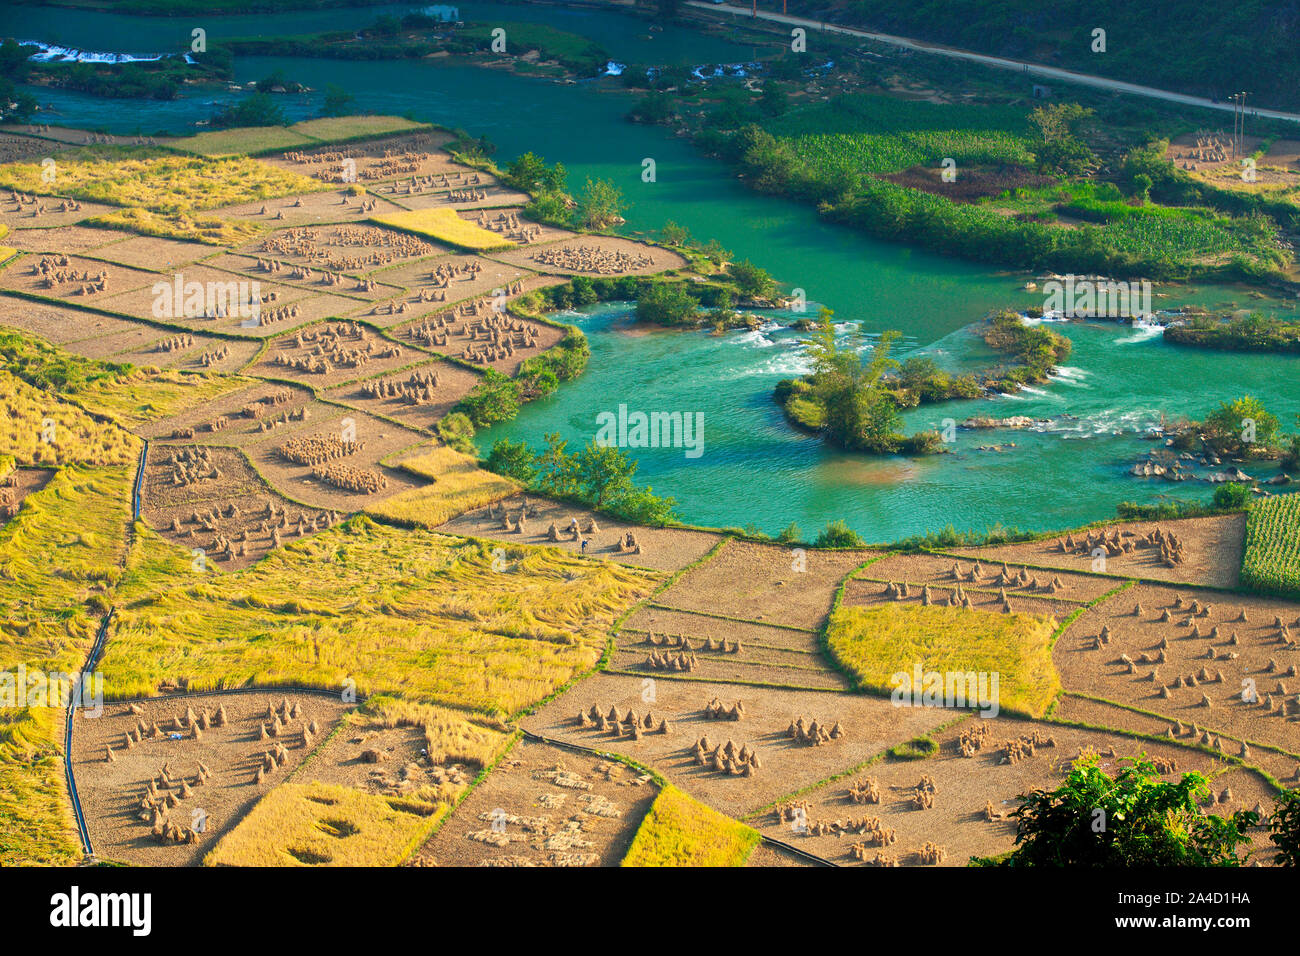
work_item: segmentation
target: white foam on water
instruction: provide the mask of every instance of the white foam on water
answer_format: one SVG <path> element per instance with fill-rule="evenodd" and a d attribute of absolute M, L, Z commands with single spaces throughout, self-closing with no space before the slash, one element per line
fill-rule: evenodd
<path fill-rule="evenodd" d="M 1163 334 L 1164 326 L 1157 322 L 1151 322 L 1144 318 L 1134 319 L 1131 327 L 1132 331 L 1130 335 L 1116 339 L 1113 344 L 1129 344 L 1147 341 Z"/>

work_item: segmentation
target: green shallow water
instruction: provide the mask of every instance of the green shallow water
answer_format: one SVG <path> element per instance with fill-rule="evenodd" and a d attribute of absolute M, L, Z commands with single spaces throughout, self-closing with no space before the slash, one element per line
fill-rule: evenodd
<path fill-rule="evenodd" d="M 698 460 L 659 450 L 637 450 L 641 479 L 677 498 L 682 516 L 693 522 L 777 530 L 795 520 L 807 534 L 840 517 L 874 541 L 947 526 L 980 530 L 997 522 L 1025 528 L 1057 527 L 1112 515 L 1117 501 L 1209 496 L 1209 485 L 1132 479 L 1122 472 L 1150 446 L 1135 435 L 1161 416 L 1201 415 L 1219 401 L 1248 392 L 1260 395 L 1290 428 L 1300 407 L 1293 357 L 1222 356 L 1168 347 L 1148 333 L 1113 324 L 1055 326 L 1075 342 L 1075 353 L 1058 381 L 1018 396 L 916 410 L 905 415 L 909 431 L 972 415 L 1052 417 L 1055 424 L 1041 432 L 960 432 L 953 453 L 923 460 L 874 460 L 838 454 L 787 427 L 770 398 L 772 384 L 802 370 L 796 335 L 782 330 L 763 334 L 627 333 L 627 307 L 614 305 L 569 318 L 588 331 L 594 356 L 585 376 L 480 437 L 481 448 L 506 435 L 538 443 L 549 430 L 583 443 L 595 432 L 595 414 L 624 404 L 645 411 L 697 411 L 705 414 L 705 452 Z M 630 99 L 614 81 L 562 84 L 446 61 L 357 62 L 249 57 L 235 64 L 241 83 L 278 70 L 319 90 L 336 82 L 353 94 L 358 110 L 408 115 L 489 135 L 504 159 L 530 149 L 566 164 L 574 187 L 590 176 L 614 179 L 631 202 L 626 231 L 655 232 L 671 219 L 765 267 L 782 281 L 835 310 L 837 320 L 870 330 L 901 329 L 908 349 L 930 351 L 952 368 L 981 368 L 989 356 L 967 328 L 994 307 L 1042 305 L 1042 297 L 1022 291 L 1026 273 L 1001 272 L 874 240 L 822 221 L 807 207 L 750 192 L 723 169 L 665 131 L 624 122 Z M 187 131 L 232 94 L 204 89 L 169 103 L 98 99 L 41 88 L 37 98 L 56 107 L 53 122 L 119 131 Z M 33 8 L 0 9 L 0 32 L 98 49 L 149 50 L 185 23 L 59 10 L 48 31 L 30 19 Z M 648 46 L 640 23 L 614 13 L 575 18 L 617 57 L 636 58 Z M 1252 299 L 1244 288 L 1174 287 L 1157 303 L 1280 309 L 1278 302 Z M 654 47 L 668 59 L 729 60 L 754 52 L 717 39 L 688 36 Z M 279 100 L 295 119 L 317 113 L 321 96 L 309 94 Z M 210 35 L 249 33 L 249 18 L 206 18 Z M 275 18 L 258 18 L 263 33 L 320 29 L 313 14 L 282 27 Z M 368 24 L 380 10 L 327 11 L 339 26 Z M 521 19 L 541 8 L 462 4 L 467 19 L 479 8 L 497 7 L 502 19 Z M 641 182 L 642 159 L 656 159 L 657 182 Z M 977 446 L 1013 441 L 1017 448 L 1001 453 L 975 451 Z"/>

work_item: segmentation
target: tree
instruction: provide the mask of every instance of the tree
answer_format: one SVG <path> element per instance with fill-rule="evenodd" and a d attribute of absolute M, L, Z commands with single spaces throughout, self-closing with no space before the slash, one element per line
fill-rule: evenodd
<path fill-rule="evenodd" d="M 768 299 L 776 292 L 776 283 L 768 272 L 748 260 L 729 264 L 728 271 L 742 295 L 755 299 Z"/>
<path fill-rule="evenodd" d="M 1279 866 L 1300 866 L 1300 790 L 1292 790 L 1284 793 L 1278 798 L 1274 812 L 1269 819 L 1270 839 L 1279 850 L 1272 861 Z"/>
<path fill-rule="evenodd" d="M 265 93 L 254 93 L 239 101 L 228 104 L 211 118 L 211 126 L 219 128 L 265 126 L 286 126 L 287 120 L 282 108 L 275 103 L 270 95 Z"/>
<path fill-rule="evenodd" d="M 1238 849 L 1250 841 L 1244 830 L 1260 821 L 1254 812 L 1240 811 L 1227 818 L 1205 813 L 1199 802 L 1210 794 L 1207 779 L 1198 773 L 1186 773 L 1179 781 L 1165 782 L 1146 756 L 1127 760 L 1113 779 L 1100 767 L 1097 755 L 1091 754 L 1075 762 L 1064 784 L 1054 791 L 1036 790 L 1023 797 L 1021 805 L 1012 813 L 1018 823 L 1016 847 L 1000 864 L 1006 866 L 1136 867 L 1239 866 L 1243 861 Z"/>
<path fill-rule="evenodd" d="M 625 204 L 621 193 L 609 180 L 595 180 L 588 178 L 581 196 L 578 201 L 578 212 L 581 223 L 589 229 L 603 229 L 622 221 L 621 213 Z"/>
<path fill-rule="evenodd" d="M 855 532 L 841 519 L 833 522 L 829 522 L 816 538 L 815 546 L 821 548 L 850 548 L 861 547 L 864 543 L 861 537 Z"/>
<path fill-rule="evenodd" d="M 672 282 L 651 282 L 637 298 L 636 311 L 637 321 L 667 326 L 675 326 L 693 323 L 697 320 L 700 304 L 687 290 L 684 284 Z"/>
<path fill-rule="evenodd" d="M 1099 166 L 1096 156 L 1080 136 L 1079 132 L 1085 120 L 1093 115 L 1093 111 L 1074 103 L 1058 103 L 1036 108 L 1028 117 L 1035 131 L 1031 138 L 1031 149 L 1034 153 L 1040 170 L 1051 170 L 1074 176 L 1085 175 Z"/>
<path fill-rule="evenodd" d="M 1280 426 L 1278 419 L 1267 410 L 1260 401 L 1252 396 L 1247 395 L 1231 402 L 1225 402 L 1205 419 L 1204 426 L 1210 441 L 1218 447 L 1229 451 L 1243 451 L 1250 447 L 1272 447 L 1277 440 Z"/>
<path fill-rule="evenodd" d="M 563 191 L 566 175 L 566 171 L 563 165 L 557 162 L 554 167 L 548 167 L 544 159 L 530 151 L 518 157 L 507 165 L 506 170 L 508 182 L 523 191 L 532 192 L 538 190 L 552 193 Z"/>
<path fill-rule="evenodd" d="M 676 247 L 684 247 L 690 242 L 691 236 L 689 229 L 678 224 L 670 219 L 664 225 L 661 231 L 660 238 L 663 244 Z"/>
<path fill-rule="evenodd" d="M 535 455 L 525 442 L 513 442 L 507 439 L 499 439 L 493 446 L 486 461 L 486 467 L 493 472 L 512 478 L 527 486 L 535 480 L 539 471 Z"/>
<path fill-rule="evenodd" d="M 1250 488 L 1243 483 L 1228 482 L 1216 488 L 1212 499 L 1215 507 L 1226 509 L 1239 509 L 1244 508 L 1250 496 Z"/>
<path fill-rule="evenodd" d="M 354 102 L 354 97 L 341 87 L 335 84 L 327 84 L 325 91 L 325 98 L 322 110 L 322 116 L 333 117 L 347 115 L 352 109 Z"/>
<path fill-rule="evenodd" d="M 616 447 L 597 445 L 593 440 L 575 458 L 574 474 L 583 498 L 598 508 L 606 507 L 611 500 L 625 497 L 633 488 L 631 480 L 638 466 L 627 454 Z"/>

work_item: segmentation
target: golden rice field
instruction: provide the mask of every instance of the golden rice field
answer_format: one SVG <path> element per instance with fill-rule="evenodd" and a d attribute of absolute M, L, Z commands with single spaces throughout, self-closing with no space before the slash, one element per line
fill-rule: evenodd
<path fill-rule="evenodd" d="M 118 426 L 98 421 L 81 408 L 34 387 L 6 371 L 0 371 L 0 407 L 3 411 L 3 420 L 0 424 L 0 453 L 12 455 L 21 465 L 50 467 L 74 463 L 118 465 L 136 462 L 139 452 L 140 440 Z"/>
<path fill-rule="evenodd" d="M 264 231 L 264 227 L 256 222 L 244 220 L 226 220 L 211 216 L 197 217 L 181 212 L 161 213 L 138 207 L 130 207 L 103 214 L 87 220 L 87 225 L 132 231 L 142 235 L 196 242 L 225 247 L 240 245 L 253 239 Z"/>
<path fill-rule="evenodd" d="M 0 529 L 0 670 L 13 673 L 20 663 L 31 670 L 76 673 L 93 643 L 107 591 L 117 579 L 130 515 L 130 494 L 134 467 L 95 469 L 77 466 L 63 469 L 41 490 L 29 496 L 18 513 Z M 67 805 L 62 764 L 62 710 L 51 707 L 0 709 L 0 861 L 7 865 L 27 863 L 73 864 L 80 858 L 80 847 Z"/>
<path fill-rule="evenodd" d="M 386 527 L 360 516 L 327 532 L 288 544 L 249 568 L 216 576 L 192 570 L 189 553 L 144 530 L 138 535 L 127 577 L 118 593 L 119 612 L 102 669 L 114 695 L 149 695 L 167 681 L 196 689 L 290 683 L 333 689 L 354 685 L 359 694 L 385 693 L 502 716 L 541 699 L 599 659 L 615 619 L 651 592 L 661 577 L 657 573 L 582 560 L 553 549 L 469 542 L 425 532 Z"/>
<path fill-rule="evenodd" d="M 757 831 L 702 804 L 673 787 L 667 785 L 657 797 L 637 831 L 621 865 L 627 867 L 734 867 L 744 865 L 761 839 Z"/>
<path fill-rule="evenodd" d="M 460 217 L 452 208 L 431 208 L 394 213 L 373 217 L 370 221 L 415 234 L 469 251 L 477 252 L 513 248 L 515 243 Z"/>
<path fill-rule="evenodd" d="M 401 462 L 399 468 L 431 481 L 428 485 L 402 492 L 367 508 L 366 512 L 377 517 L 428 529 L 437 527 L 456 516 L 517 493 L 520 485 L 510 479 L 481 468 L 473 457 L 441 445 L 428 452 Z"/>
<path fill-rule="evenodd" d="M 243 156 L 216 158 L 185 156 L 142 149 L 100 148 L 65 154 L 59 158 L 53 183 L 44 181 L 43 169 L 39 163 L 13 163 L 0 165 L 0 187 L 39 195 L 64 195 L 126 207 L 136 207 L 168 214 L 178 214 L 320 190 L 324 185 L 314 180 Z"/>
<path fill-rule="evenodd" d="M 337 142 L 391 133 L 401 133 L 429 128 L 428 124 L 390 115 L 371 115 L 367 116 L 325 117 L 300 121 L 287 128 L 293 132 L 326 142 Z"/>
<path fill-rule="evenodd" d="M 287 150 L 312 147 L 320 144 L 311 137 L 294 131 L 290 128 L 275 126 L 259 127 L 237 127 L 200 132 L 196 135 L 169 139 L 164 141 L 168 146 L 191 153 L 211 157 L 256 154 L 272 150 Z"/>
<path fill-rule="evenodd" d="M 133 426 L 172 416 L 192 408 L 206 404 L 221 396 L 255 384 L 256 380 L 234 375 L 150 368 L 138 369 L 110 378 L 94 381 L 75 393 L 78 403 L 93 413 L 110 417 L 126 426 Z"/>
<path fill-rule="evenodd" d="M 998 614 L 957 607 L 889 604 L 869 607 L 838 607 L 828 622 L 827 641 L 830 652 L 862 688 L 888 693 L 895 687 L 890 678 L 897 673 L 913 674 L 914 665 L 919 662 L 923 671 L 998 673 L 998 700 L 1002 709 L 1040 717 L 1061 688 L 1051 657 L 1051 641 L 1056 623 L 1050 618 L 1019 613 Z"/>
<path fill-rule="evenodd" d="M 204 859 L 206 866 L 393 866 L 402 862 L 424 842 L 440 819 L 448 812 L 447 804 L 431 804 L 416 800 L 374 795 L 346 787 L 316 783 L 285 783 L 268 793 L 236 828 L 224 836 Z"/>
<path fill-rule="evenodd" d="M 369 699 L 364 707 L 348 715 L 347 720 L 359 728 L 376 728 L 415 727 L 421 729 L 430 761 L 435 764 L 449 762 L 460 763 L 483 769 L 492 763 L 510 740 L 510 735 L 502 724 L 491 723 L 465 713 L 431 705 L 379 695 Z"/>

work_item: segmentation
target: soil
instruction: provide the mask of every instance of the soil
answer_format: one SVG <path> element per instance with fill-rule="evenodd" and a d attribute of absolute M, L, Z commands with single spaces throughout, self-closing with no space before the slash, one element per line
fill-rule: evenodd
<path fill-rule="evenodd" d="M 1126 577 L 1136 577 L 1234 589 L 1238 585 L 1244 545 L 1245 517 L 1242 513 L 1228 515 L 1154 522 L 1133 522 L 1106 526 L 1103 530 L 1109 535 L 1118 528 L 1142 536 L 1158 528 L 1173 533 L 1183 545 L 1185 561 L 1172 569 L 1161 565 L 1155 549 L 1138 549 L 1129 554 L 1107 558 L 1106 573 Z M 1057 546 L 1058 538 L 1038 541 L 978 548 L 953 549 L 953 553 L 990 560 L 1021 562 L 1033 567 L 1050 567 L 1084 571 L 1090 570 L 1094 559 L 1089 553 L 1062 553 Z"/>
<path fill-rule="evenodd" d="M 1141 754 L 1175 761 L 1177 772 L 1164 776 L 1171 780 L 1192 769 L 1213 776 L 1216 794 L 1229 786 L 1233 798 L 1212 811 L 1221 814 L 1252 808 L 1257 802 L 1272 803 L 1266 782 L 1251 771 L 1226 768 L 1211 756 L 1172 745 L 1133 741 L 1119 734 L 1069 728 L 1049 723 L 998 718 L 986 721 L 974 716 L 937 734 L 939 753 L 918 761 L 884 758 L 846 778 L 826 784 L 796 799 L 807 804 L 801 827 L 798 820 L 779 821 L 770 810 L 749 821 L 763 833 L 841 865 L 857 866 L 870 865 L 853 857 L 849 847 L 867 839 L 859 834 L 815 835 L 817 823 L 877 818 L 883 828 L 895 830 L 895 844 L 867 848 L 868 861 L 880 852 L 904 866 L 924 865 L 918 852 L 927 841 L 941 845 L 946 855 L 942 865 L 964 866 L 970 857 L 1001 854 L 1014 848 L 1015 822 L 1008 814 L 1018 805 L 1018 797 L 1036 788 L 1055 788 L 1061 784 L 1070 762 L 1088 747 L 1102 754 L 1100 765 L 1112 775 L 1122 764 L 1120 759 Z M 1002 762 L 1002 743 L 1036 733 L 1055 741 L 1055 746 L 1038 746 L 1032 755 L 1012 764 Z M 959 755 L 958 735 L 981 724 L 988 725 L 988 743 L 971 758 Z M 879 803 L 854 803 L 848 789 L 874 779 L 882 795 Z M 932 807 L 920 810 L 911 799 L 923 775 L 930 777 L 936 789 Z M 1261 831 L 1253 832 L 1255 846 L 1267 846 L 1267 836 Z M 984 813 L 987 802 L 1002 819 L 986 820 Z"/>
<path fill-rule="evenodd" d="M 397 374 L 377 376 L 332 389 L 325 393 L 329 399 L 378 416 L 396 419 L 408 427 L 430 430 L 466 395 L 479 383 L 479 375 L 454 363 L 432 360 L 409 367 Z M 437 373 L 438 383 L 432 400 L 425 404 L 409 404 L 405 398 L 393 396 L 385 397 L 366 394 L 363 386 L 369 383 L 392 383 L 396 385 L 407 383 L 411 376 L 424 376 Z"/>
<path fill-rule="evenodd" d="M 562 262 L 546 263 L 546 255 L 561 252 L 566 246 L 575 249 L 598 250 L 598 254 L 610 255 L 618 252 L 632 257 L 649 256 L 651 263 L 622 270 L 612 275 L 650 275 L 681 268 L 687 264 L 683 257 L 666 249 L 619 237 L 595 235 L 583 235 L 548 243 L 534 243 L 523 248 L 489 254 L 492 259 L 539 272 L 563 276 L 580 275 L 596 276 L 606 274 L 593 268 L 582 268 Z"/>
<path fill-rule="evenodd" d="M 853 768 L 882 751 L 926 732 L 955 716 L 954 712 L 935 708 L 894 707 L 887 698 L 825 691 L 791 690 L 599 673 L 574 685 L 566 694 L 520 721 L 524 729 L 553 739 L 625 755 L 664 774 L 675 786 L 727 815 L 738 816 L 756 811 L 786 795 Z M 576 716 L 594 706 L 605 713 L 615 705 L 623 712 L 633 708 L 642 718 L 648 710 L 654 722 L 667 717 L 672 733 L 645 733 L 639 740 L 577 725 Z M 713 747 L 731 739 L 737 748 L 745 744 L 757 751 L 763 766 L 750 777 L 732 775 L 696 765 L 692 756 L 695 743 L 707 735 Z M 787 727 L 801 715 L 831 725 L 840 722 L 845 736 L 818 746 L 799 743 L 786 736 Z M 706 719 L 703 707 L 716 697 L 728 708 L 740 701 L 746 714 L 740 721 Z"/>
<path fill-rule="evenodd" d="M 655 597 L 656 604 L 746 620 L 812 629 L 820 627 L 828 614 L 834 593 L 845 576 L 874 555 L 869 551 L 813 551 L 731 540 L 709 561 L 689 571 L 670 588 Z"/>
<path fill-rule="evenodd" d="M 658 791 L 649 779 L 624 765 L 540 742 L 521 740 L 483 781 L 410 862 L 416 866 L 618 866 Z"/>
<path fill-rule="evenodd" d="M 489 518 L 486 507 L 467 512 L 435 529 L 443 533 L 515 543 L 538 544 L 581 553 L 581 545 L 571 534 L 560 533 L 558 542 L 548 541 L 547 528 L 553 522 L 561 532 L 576 518 L 589 544 L 586 552 L 589 556 L 656 570 L 676 571 L 701 558 L 723 538 L 716 533 L 666 528 L 651 528 L 628 524 L 583 508 L 533 495 L 505 499 L 505 510 L 516 516 L 526 500 L 529 510 L 524 534 L 503 531 L 501 518 Z M 617 544 L 631 530 L 640 546 L 640 553 L 625 553 L 618 550 Z M 592 520 L 597 522 L 600 531 L 589 532 Z"/>
<path fill-rule="evenodd" d="M 222 476 L 181 487 L 171 484 L 171 466 L 166 463 L 173 450 L 169 446 L 157 445 L 150 447 L 141 494 L 142 518 L 167 540 L 189 550 L 202 549 L 206 569 L 233 570 L 249 566 L 273 549 L 272 529 L 278 525 L 282 513 L 288 523 L 279 529 L 283 542 L 297 539 L 299 517 L 309 524 L 315 519 L 318 531 L 328 528 L 328 513 L 318 509 L 305 509 L 282 496 L 254 471 L 242 453 L 232 449 L 210 448 L 211 460 Z M 246 554 L 227 557 L 217 550 L 215 542 L 218 535 L 243 544 Z M 193 521 L 195 512 L 204 517 L 214 510 L 218 518 Z M 278 515 L 273 519 L 266 511 L 268 504 L 274 504 Z M 174 529 L 173 521 L 180 521 L 180 531 Z"/>
<path fill-rule="evenodd" d="M 89 718 L 80 710 L 75 719 L 72 759 L 80 798 L 97 858 L 144 866 L 194 866 L 271 789 L 284 781 L 307 755 L 300 736 L 303 723 L 315 720 L 324 735 L 349 708 L 337 696 L 266 690 L 226 694 L 200 694 L 138 702 L 142 714 L 132 714 L 126 704 L 106 703 L 101 717 Z M 139 820 L 139 803 L 151 777 L 158 774 L 165 763 L 169 764 L 175 787 L 160 792 L 179 794 L 179 780 L 186 779 L 194 791 L 169 812 L 170 820 L 186 828 L 202 818 L 206 824 L 196 844 L 160 843 L 150 832 L 150 823 Z M 225 706 L 229 720 L 225 727 L 212 727 L 197 741 L 184 729 L 182 739 L 148 737 L 127 750 L 122 737 L 141 720 L 148 729 L 156 722 L 166 731 L 174 718 L 183 716 L 188 705 L 198 715 Z M 287 749 L 288 762 L 268 773 L 260 784 L 253 779 L 264 755 L 276 742 L 259 739 L 268 706 L 277 708 L 285 698 L 300 705 L 305 718 L 289 721 L 288 731 L 281 739 Z M 199 761 L 209 768 L 212 776 L 201 786 L 194 786 Z M 113 744 L 115 761 L 105 760 L 105 746 Z"/>

